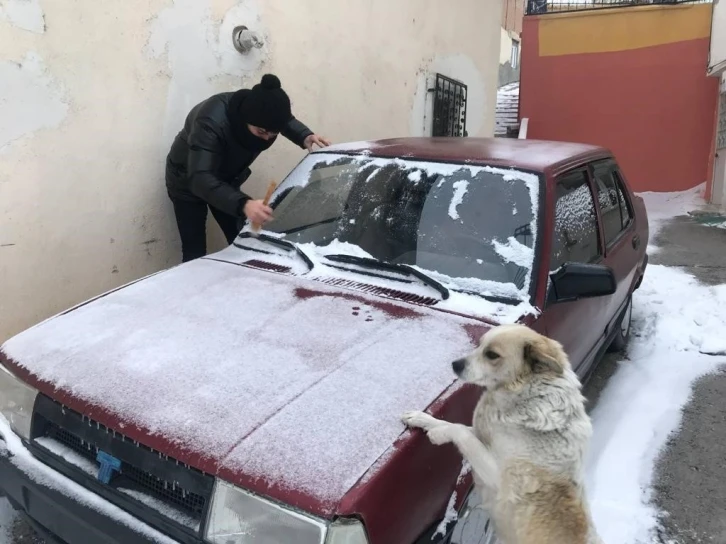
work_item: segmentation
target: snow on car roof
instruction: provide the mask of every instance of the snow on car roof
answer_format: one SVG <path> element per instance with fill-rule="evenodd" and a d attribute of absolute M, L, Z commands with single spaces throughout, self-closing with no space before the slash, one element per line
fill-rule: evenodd
<path fill-rule="evenodd" d="M 98 406 L 130 427 L 118 429 L 139 442 L 157 434 L 208 458 L 226 474 L 243 472 L 247 478 L 261 479 L 304 494 L 318 504 L 334 504 L 395 441 L 405 429 L 398 419 L 404 409 L 424 409 L 455 381 L 449 362 L 473 347 L 464 325 L 482 323 L 427 308 L 378 299 L 341 298 L 339 289 L 295 278 L 203 258 L 155 275 L 29 329 L 5 343 L 1 350 L 13 361 L 50 386 L 45 392 L 58 388 L 80 402 Z M 134 436 L 136 427 L 147 435 Z M 301 286 L 307 286 L 305 297 L 300 294 Z"/>
<path fill-rule="evenodd" d="M 503 167 L 510 167 L 541 172 L 549 168 L 573 162 L 585 161 L 604 156 L 611 156 L 610 152 L 604 148 L 585 144 L 524 139 L 498 138 L 467 138 L 404 138 L 345 143 L 335 145 L 315 151 L 315 153 L 343 153 L 395 158 L 413 158 L 423 160 L 465 162 Z"/>

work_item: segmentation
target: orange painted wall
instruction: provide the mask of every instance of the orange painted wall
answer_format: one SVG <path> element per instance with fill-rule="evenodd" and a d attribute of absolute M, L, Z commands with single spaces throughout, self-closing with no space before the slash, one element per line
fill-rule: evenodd
<path fill-rule="evenodd" d="M 520 99 L 520 118 L 529 117 L 528 138 L 583 142 L 609 147 L 614 153 L 635 191 L 676 191 L 688 189 L 712 178 L 714 137 L 717 115 L 719 80 L 706 76 L 710 27 L 710 3 L 671 7 L 639 7 L 525 17 L 523 30 Z"/>

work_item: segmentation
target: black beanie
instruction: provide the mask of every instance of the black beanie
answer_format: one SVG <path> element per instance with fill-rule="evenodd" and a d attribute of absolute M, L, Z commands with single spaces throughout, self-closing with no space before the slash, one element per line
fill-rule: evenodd
<path fill-rule="evenodd" d="M 288 123 L 292 117 L 290 99 L 282 88 L 279 78 L 271 74 L 266 74 L 262 78 L 260 83 L 256 85 L 247 93 L 239 108 L 239 112 L 246 123 L 274 132 L 280 132 Z"/>

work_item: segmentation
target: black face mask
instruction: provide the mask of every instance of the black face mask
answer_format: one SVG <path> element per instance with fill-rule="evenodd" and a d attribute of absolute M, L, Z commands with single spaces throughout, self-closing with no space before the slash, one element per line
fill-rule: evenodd
<path fill-rule="evenodd" d="M 251 133 L 245 122 L 238 123 L 231 123 L 233 136 L 238 143 L 245 149 L 254 153 L 259 153 L 268 149 L 275 143 L 277 137 L 266 140 L 258 137 Z"/>

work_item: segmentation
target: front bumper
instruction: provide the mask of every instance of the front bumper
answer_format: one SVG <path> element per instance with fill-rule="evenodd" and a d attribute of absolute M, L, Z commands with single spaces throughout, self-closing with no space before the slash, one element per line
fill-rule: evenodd
<path fill-rule="evenodd" d="M 0 417 L 0 495 L 5 495 L 13 506 L 26 516 L 39 533 L 49 541 L 64 544 L 124 544 L 133 543 L 178 544 L 174 540 L 159 532 L 109 502 L 72 481 L 34 458 L 17 435 L 11 431 L 6 421 Z"/>

